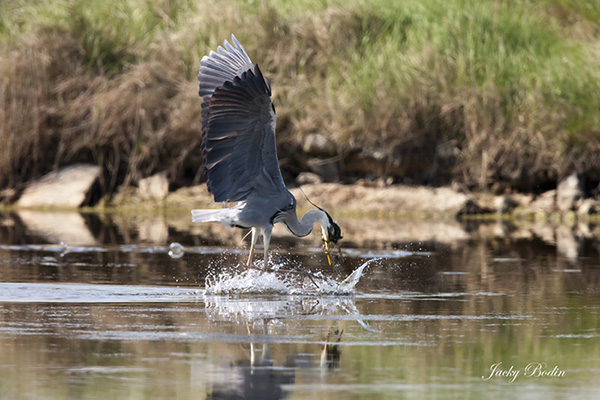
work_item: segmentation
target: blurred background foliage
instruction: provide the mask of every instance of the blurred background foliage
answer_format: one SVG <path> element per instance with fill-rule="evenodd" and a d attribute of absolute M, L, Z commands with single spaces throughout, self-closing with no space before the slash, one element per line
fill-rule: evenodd
<path fill-rule="evenodd" d="M 360 178 L 385 178 L 389 181 L 435 185 L 456 182 L 473 189 L 541 191 L 556 184 L 557 179 L 576 170 L 584 175 L 591 188 L 600 182 L 600 0 L 446 0 L 349 0 L 254 1 L 122 0 L 3 0 L 0 4 L 0 188 L 21 188 L 26 181 L 75 162 L 90 162 L 104 167 L 103 189 L 110 194 L 122 184 L 136 184 L 139 179 L 164 170 L 174 188 L 201 181 L 200 110 L 196 79 L 201 57 L 235 34 L 272 84 L 278 119 L 278 151 L 287 180 L 304 170 L 311 155 L 303 152 L 303 144 L 309 134 L 321 134 L 334 145 L 335 154 L 326 161 L 334 164 L 341 181 L 351 183 Z"/>

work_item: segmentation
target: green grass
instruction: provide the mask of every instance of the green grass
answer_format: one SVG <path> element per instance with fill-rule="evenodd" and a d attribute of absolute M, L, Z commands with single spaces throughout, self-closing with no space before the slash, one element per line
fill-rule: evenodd
<path fill-rule="evenodd" d="M 54 167 L 77 161 L 91 160 L 105 166 L 109 192 L 122 182 L 131 182 L 159 170 L 167 169 L 174 184 L 185 184 L 198 179 L 199 155 L 199 104 L 194 83 L 201 57 L 235 33 L 273 85 L 279 125 L 278 142 L 288 144 L 279 154 L 286 158 L 285 148 L 295 153 L 307 133 L 319 132 L 331 137 L 343 155 L 361 148 L 364 154 L 379 152 L 383 156 L 365 163 L 380 163 L 385 173 L 399 180 L 439 183 L 458 181 L 471 186 L 487 187 L 497 183 L 531 190 L 575 169 L 596 179 L 600 164 L 600 2 L 556 0 L 472 1 L 465 0 L 279 1 L 106 0 L 95 2 L 81 0 L 7 1 L 0 3 L 0 115 L 0 134 L 7 145 L 0 152 L 0 187 L 15 186 Z M 366 174 L 371 170 L 345 158 L 347 175 Z"/>

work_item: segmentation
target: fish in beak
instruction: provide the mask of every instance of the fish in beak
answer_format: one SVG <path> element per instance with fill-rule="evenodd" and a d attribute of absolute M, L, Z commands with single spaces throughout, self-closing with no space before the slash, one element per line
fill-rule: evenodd
<path fill-rule="evenodd" d="M 328 214 L 329 220 L 329 225 L 326 231 L 323 227 L 323 237 L 325 253 L 326 253 L 329 265 L 332 265 L 331 257 L 330 252 L 330 245 L 332 244 L 338 249 L 339 258 L 343 262 L 344 258 L 341 249 L 338 244 L 338 241 L 343 238 L 340 227 L 334 222 L 332 218 Z M 336 255 L 336 260 L 338 257 Z"/>

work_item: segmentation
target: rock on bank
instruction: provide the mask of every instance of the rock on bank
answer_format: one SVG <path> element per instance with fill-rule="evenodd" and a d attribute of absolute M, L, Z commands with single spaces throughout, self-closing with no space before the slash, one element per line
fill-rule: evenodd
<path fill-rule="evenodd" d="M 99 191 L 96 186 L 102 170 L 99 166 L 86 164 L 78 164 L 67 167 L 56 172 L 52 172 L 35 181 L 29 183 L 26 187 L 23 193 L 16 203 L 18 207 L 26 208 L 45 207 L 68 208 L 74 208 L 88 205 L 92 205 L 93 201 L 98 199 Z"/>

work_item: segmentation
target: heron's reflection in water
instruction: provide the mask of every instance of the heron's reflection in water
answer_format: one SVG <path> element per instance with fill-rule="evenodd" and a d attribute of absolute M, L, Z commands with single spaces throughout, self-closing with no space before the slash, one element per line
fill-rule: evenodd
<path fill-rule="evenodd" d="M 321 352 L 320 363 L 320 367 L 325 370 L 326 369 L 335 369 L 339 364 L 341 353 L 339 346 L 339 342 L 341 341 L 343 330 L 341 330 L 337 327 L 330 326 L 327 332 L 326 340 Z"/>
<path fill-rule="evenodd" d="M 216 296 L 206 298 L 207 309 L 213 321 L 222 320 L 235 321 L 236 325 L 243 326 L 249 341 L 242 344 L 246 355 L 230 364 L 227 373 L 230 377 L 228 380 L 220 379 L 213 386 L 207 398 L 216 399 L 279 399 L 283 397 L 285 386 L 294 385 L 300 372 L 304 372 L 302 380 L 311 375 L 318 382 L 326 381 L 339 365 L 341 356 L 340 345 L 344 330 L 335 322 L 329 323 L 327 328 L 322 332 L 306 331 L 299 332 L 289 325 L 288 320 L 297 325 L 297 318 L 311 319 L 329 315 L 335 320 L 335 315 L 359 313 L 351 298 L 316 298 L 312 299 L 288 297 L 284 300 L 243 301 Z M 276 364 L 277 351 L 281 349 L 282 336 L 291 342 L 309 343 L 304 351 L 287 354 L 283 363 Z M 295 315 L 296 319 L 289 319 L 290 313 Z M 319 372 L 312 375 L 311 370 Z"/>

